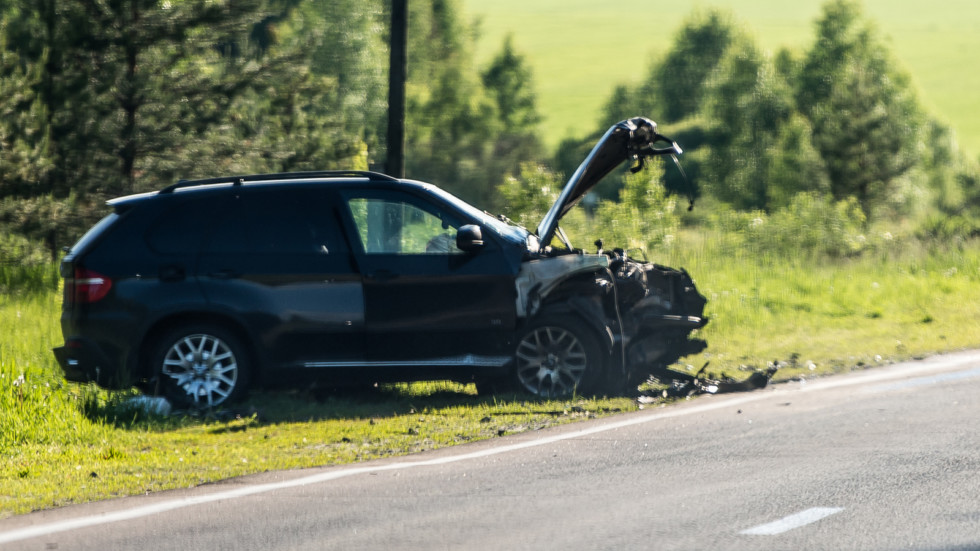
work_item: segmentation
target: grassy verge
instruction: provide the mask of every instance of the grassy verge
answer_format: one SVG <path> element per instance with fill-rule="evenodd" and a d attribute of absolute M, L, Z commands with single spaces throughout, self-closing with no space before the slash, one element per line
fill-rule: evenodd
<path fill-rule="evenodd" d="M 430 449 L 637 409 L 630 398 L 578 398 L 560 401 L 535 401 L 515 396 L 477 397 L 472 386 L 438 383 L 387 386 L 364 394 L 315 397 L 306 392 L 256 393 L 236 411 L 224 412 L 220 417 L 152 416 L 126 405 L 131 392 L 108 393 L 89 386 L 64 383 L 49 349 L 62 342 L 57 323 L 60 296 L 42 276 L 43 288 L 0 294 L 0 500 L 0 517 L 79 502 L 194 485 L 238 475 L 271 470 L 346 463 Z M 710 346 L 703 356 L 686 359 L 694 365 L 710 360 L 712 371 L 738 377 L 742 366 L 763 367 L 774 360 L 785 364 L 778 378 L 807 377 L 939 352 L 980 346 L 980 245 L 881 253 L 836 262 L 773 258 L 723 250 L 686 238 L 687 246 L 675 246 L 656 261 L 689 269 L 708 298 L 711 324 L 702 331 Z"/>
<path fill-rule="evenodd" d="M 679 246 L 663 262 L 687 268 L 694 276 L 700 289 L 708 298 L 707 314 L 713 319 L 702 333 L 710 345 L 703 358 L 686 358 L 711 362 L 710 371 L 736 376 L 745 366 L 761 368 L 778 361 L 782 366 L 777 379 L 826 374 L 887 362 L 917 358 L 934 353 L 980 346 L 980 250 L 976 244 L 925 249 L 913 244 L 833 262 L 805 254 L 780 256 L 750 255 L 741 250 L 727 251 L 703 244 L 687 248 Z"/>
<path fill-rule="evenodd" d="M 473 389 L 449 383 L 394 385 L 354 397 L 317 400 L 304 393 L 259 393 L 236 412 L 225 412 L 219 417 L 155 417 L 125 406 L 125 395 L 105 396 L 90 388 L 66 392 L 77 400 L 89 400 L 82 413 L 70 406 L 50 413 L 64 416 L 62 436 L 21 442 L 7 449 L 0 463 L 0 517 L 74 503 L 196 485 L 255 472 L 352 463 L 382 457 L 396 456 L 514 433 L 636 408 L 629 399 L 579 399 L 563 402 L 494 401 L 476 397 Z"/>

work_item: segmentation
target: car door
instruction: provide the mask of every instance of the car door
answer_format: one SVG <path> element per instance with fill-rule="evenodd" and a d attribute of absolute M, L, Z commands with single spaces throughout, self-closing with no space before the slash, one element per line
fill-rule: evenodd
<path fill-rule="evenodd" d="M 465 252 L 456 247 L 455 234 L 462 225 L 472 222 L 433 195 L 390 189 L 350 189 L 342 193 L 348 210 L 352 246 L 363 279 L 367 355 L 372 364 L 408 368 L 450 367 L 464 365 L 479 367 L 501 367 L 511 358 L 511 337 L 516 321 L 514 268 L 506 262 L 501 245 L 486 234 L 484 245 L 476 251 Z"/>
<path fill-rule="evenodd" d="M 364 358 L 363 334 L 364 308 L 362 286 L 337 220 L 336 204 L 327 189 L 269 186 L 264 188 L 244 190 L 229 198 L 198 267 L 201 284 L 212 307 L 228 313 L 248 326 L 257 346 L 273 366 L 309 371 L 326 366 L 360 364 Z"/>

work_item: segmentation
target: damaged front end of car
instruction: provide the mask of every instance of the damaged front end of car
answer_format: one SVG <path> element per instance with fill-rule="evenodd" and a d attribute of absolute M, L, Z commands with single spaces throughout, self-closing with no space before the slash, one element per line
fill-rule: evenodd
<path fill-rule="evenodd" d="M 704 315 L 706 300 L 686 271 L 631 258 L 623 249 L 603 250 L 601 240 L 596 242 L 598 250 L 593 254 L 574 248 L 558 225 L 558 221 L 567 213 L 603 178 L 623 162 L 630 161 L 637 172 L 648 157 L 671 156 L 675 162 L 682 151 L 676 143 L 658 133 L 656 122 L 639 116 L 613 125 L 599 141 L 565 186 L 560 195 L 529 241 L 529 253 L 517 279 L 517 311 L 529 327 L 536 328 L 543 324 L 535 321 L 542 318 L 554 320 L 549 327 L 557 333 L 574 332 L 570 320 L 586 324 L 598 337 L 603 350 L 603 376 L 589 378 L 579 372 L 577 383 L 587 391 L 598 390 L 618 391 L 637 384 L 652 376 L 667 382 L 674 380 L 696 380 L 695 376 L 668 368 L 682 357 L 702 352 L 708 344 L 695 333 L 709 322 Z M 523 343 L 517 348 L 518 378 L 526 390 L 539 394 L 554 395 L 563 393 L 569 383 L 560 381 L 562 362 L 571 363 L 561 352 L 564 343 L 557 343 L 550 349 L 540 344 L 542 335 L 528 331 L 534 340 L 527 347 L 528 353 L 522 354 Z M 556 237 L 564 246 L 549 246 Z"/>

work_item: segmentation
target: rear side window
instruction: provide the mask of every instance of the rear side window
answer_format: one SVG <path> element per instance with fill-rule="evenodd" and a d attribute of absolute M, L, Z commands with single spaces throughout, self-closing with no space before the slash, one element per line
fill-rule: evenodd
<path fill-rule="evenodd" d="M 86 232 L 69 250 L 69 254 L 77 254 L 81 252 L 85 249 L 101 235 L 114 223 L 119 219 L 119 215 L 113 212 L 103 218 Z"/>
<path fill-rule="evenodd" d="M 329 204 L 320 193 L 292 190 L 284 193 L 267 192 L 243 194 L 233 199 L 213 234 L 209 250 L 215 253 L 260 254 L 312 254 L 325 255 L 337 252 L 339 239 L 331 221 Z"/>
<path fill-rule="evenodd" d="M 188 201 L 182 201 L 170 208 L 165 210 L 151 226 L 147 233 L 147 243 L 156 252 L 167 254 L 194 254 L 200 249 L 208 234 L 211 223 L 220 211 L 221 197 L 207 197 Z"/>

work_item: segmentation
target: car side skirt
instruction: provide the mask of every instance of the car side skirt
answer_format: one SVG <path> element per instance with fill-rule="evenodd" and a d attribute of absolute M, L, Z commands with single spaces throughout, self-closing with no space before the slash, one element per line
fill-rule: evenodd
<path fill-rule="evenodd" d="M 314 369 L 344 368 L 361 367 L 369 368 L 402 367 L 408 368 L 417 367 L 504 367 L 512 360 L 512 356 L 486 356 L 466 355 L 464 356 L 403 361 L 326 361 L 304 362 L 303 367 Z"/>

